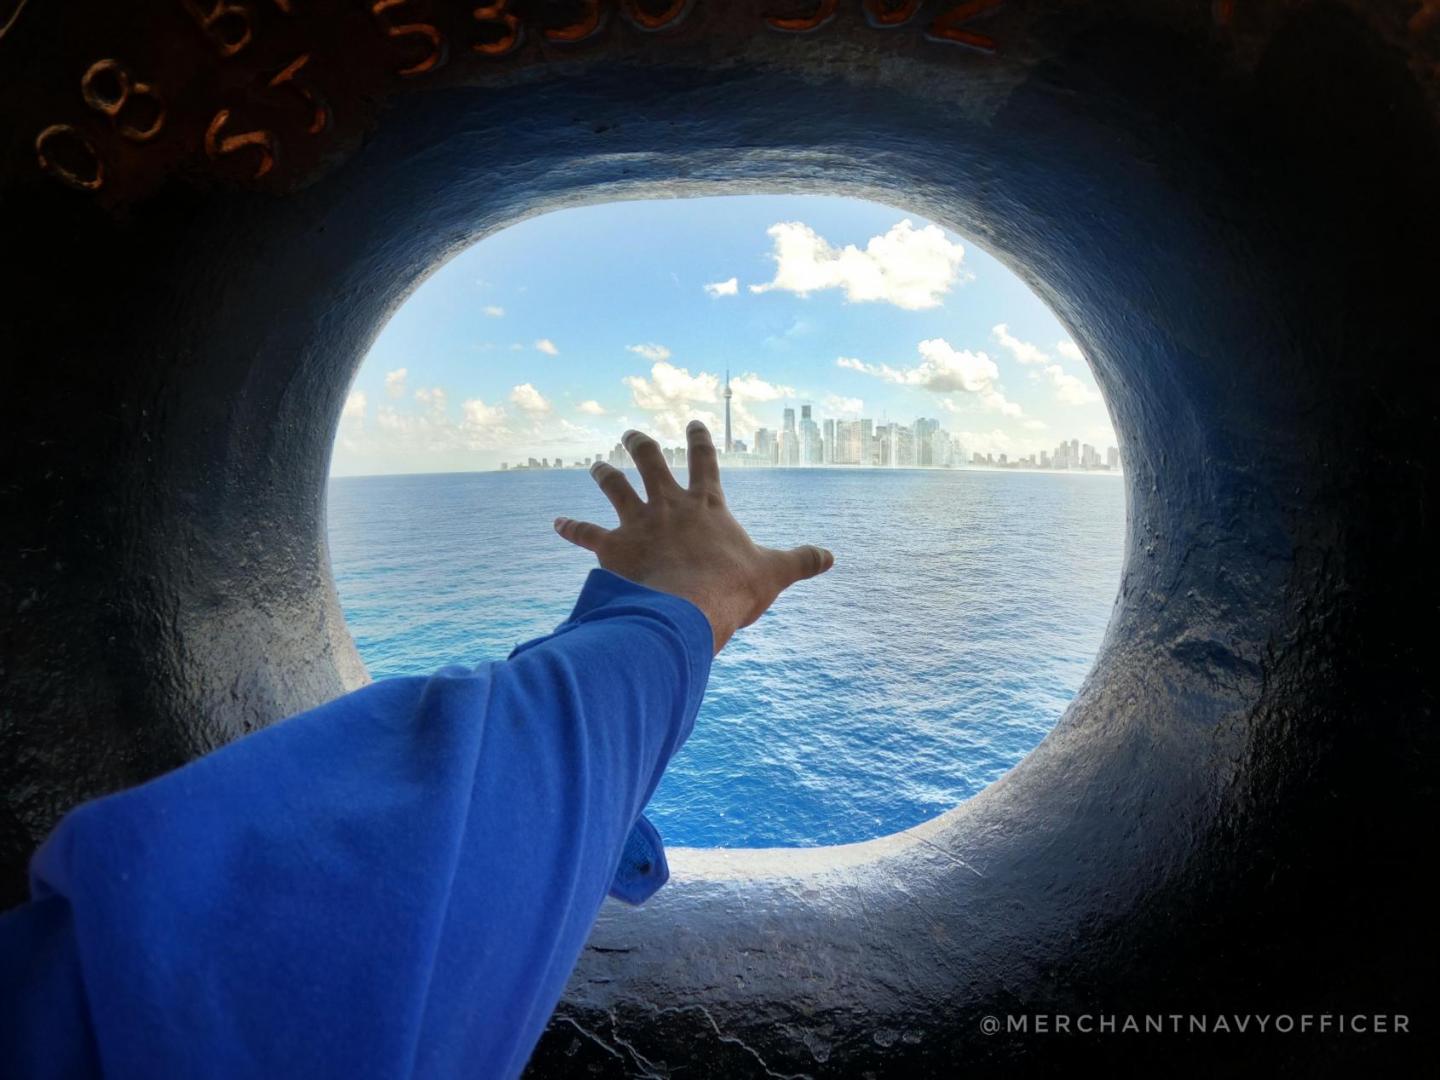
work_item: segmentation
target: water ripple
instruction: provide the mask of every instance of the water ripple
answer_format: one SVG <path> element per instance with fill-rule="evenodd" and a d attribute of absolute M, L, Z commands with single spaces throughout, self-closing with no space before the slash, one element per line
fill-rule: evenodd
<path fill-rule="evenodd" d="M 1124 534 L 1124 485 L 1109 476 L 972 471 L 760 470 L 727 473 L 728 501 L 759 542 L 782 547 L 810 541 L 830 546 L 838 559 L 831 573 L 797 586 L 718 657 L 695 732 L 669 768 L 649 812 L 669 843 L 703 846 L 797 846 L 857 841 L 905 828 L 943 812 L 998 778 L 1039 742 L 1065 709 L 1093 661 L 1117 591 Z M 342 606 L 361 655 L 376 679 L 503 657 L 517 643 L 547 632 L 567 614 L 591 561 L 552 535 L 549 523 L 558 513 L 609 522 L 612 512 L 584 472 L 503 473 L 333 479 L 328 497 L 331 555 Z"/>

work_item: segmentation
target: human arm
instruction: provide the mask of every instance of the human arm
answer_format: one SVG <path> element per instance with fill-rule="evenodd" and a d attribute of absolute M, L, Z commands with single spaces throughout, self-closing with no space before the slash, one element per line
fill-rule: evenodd
<path fill-rule="evenodd" d="M 562 536 L 597 550 L 603 570 L 593 571 L 574 613 L 554 634 L 521 647 L 506 662 L 380 682 L 251 735 L 141 787 L 84 805 L 65 817 L 32 863 L 32 902 L 0 917 L 0 965 L 19 976 L 0 981 L 0 1074 L 22 1076 L 386 1077 L 518 1074 L 554 1006 L 612 880 L 625 838 L 695 718 L 713 654 L 792 581 L 829 567 L 819 548 L 776 553 L 753 545 L 725 508 L 709 439 L 691 432 L 691 487 L 679 489 L 649 439 L 627 435 L 652 499 L 643 505 L 618 470 L 596 472 L 608 496 L 625 501 L 619 529 L 557 523 Z"/>
<path fill-rule="evenodd" d="M 247 737 L 141 787 L 78 807 L 58 827 L 32 864 L 32 902 L 0 918 L 0 952 L 5 970 L 31 973 L 0 988 L 0 1075 L 385 1077 L 517 1074 L 557 999 L 610 884 L 624 839 L 695 716 L 708 672 L 712 643 L 709 624 L 691 604 L 595 570 L 573 614 L 554 634 L 522 647 L 506 662 L 378 683 Z"/>

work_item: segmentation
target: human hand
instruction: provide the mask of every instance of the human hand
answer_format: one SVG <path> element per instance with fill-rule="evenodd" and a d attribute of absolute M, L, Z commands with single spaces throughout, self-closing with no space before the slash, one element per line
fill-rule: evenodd
<path fill-rule="evenodd" d="M 642 501 L 622 471 L 601 461 L 590 468 L 592 475 L 615 508 L 621 524 L 615 529 L 562 517 L 555 519 L 554 528 L 567 541 L 595 553 L 602 567 L 639 584 L 688 599 L 705 614 L 711 625 L 717 654 L 737 630 L 754 622 L 790 584 L 826 572 L 835 562 L 829 550 L 807 545 L 784 551 L 757 546 L 727 508 L 721 487 L 717 454 L 707 427 L 697 419 L 687 426 L 689 486 L 683 489 L 675 480 L 655 439 L 632 429 L 621 438 L 639 470 L 647 495 Z"/>

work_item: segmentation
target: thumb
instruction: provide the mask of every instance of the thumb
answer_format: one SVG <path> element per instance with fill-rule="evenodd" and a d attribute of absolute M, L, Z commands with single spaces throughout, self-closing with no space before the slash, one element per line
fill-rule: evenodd
<path fill-rule="evenodd" d="M 829 550 L 812 545 L 804 545 L 785 551 L 779 552 L 788 577 L 791 582 L 812 578 L 830 569 L 834 563 L 834 556 Z"/>

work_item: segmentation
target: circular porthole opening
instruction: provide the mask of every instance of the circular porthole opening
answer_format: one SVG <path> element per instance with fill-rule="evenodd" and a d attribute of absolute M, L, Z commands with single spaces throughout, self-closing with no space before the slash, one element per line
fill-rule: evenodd
<path fill-rule="evenodd" d="M 670 844 L 704 847 L 804 847 L 854 842 L 895 833 L 941 814 L 998 778 L 1042 740 L 1077 691 L 1098 650 L 1118 587 L 1125 539 L 1125 495 L 1117 437 L 1084 358 L 1049 309 L 1004 265 L 968 240 L 912 213 L 849 198 L 749 196 L 603 204 L 542 215 L 490 236 L 437 269 L 385 325 L 356 375 L 335 440 L 328 500 L 329 548 L 340 600 L 361 656 L 376 679 L 499 658 L 563 620 L 593 559 L 552 534 L 549 522 L 560 513 L 609 524 L 612 513 L 585 468 L 597 457 L 629 467 L 617 438 L 631 426 L 655 434 L 684 479 L 683 425 L 698 415 L 722 449 L 727 500 L 760 543 L 823 543 L 838 556 L 833 572 L 795 587 L 718 657 L 695 731 L 668 771 L 648 811 Z"/>

